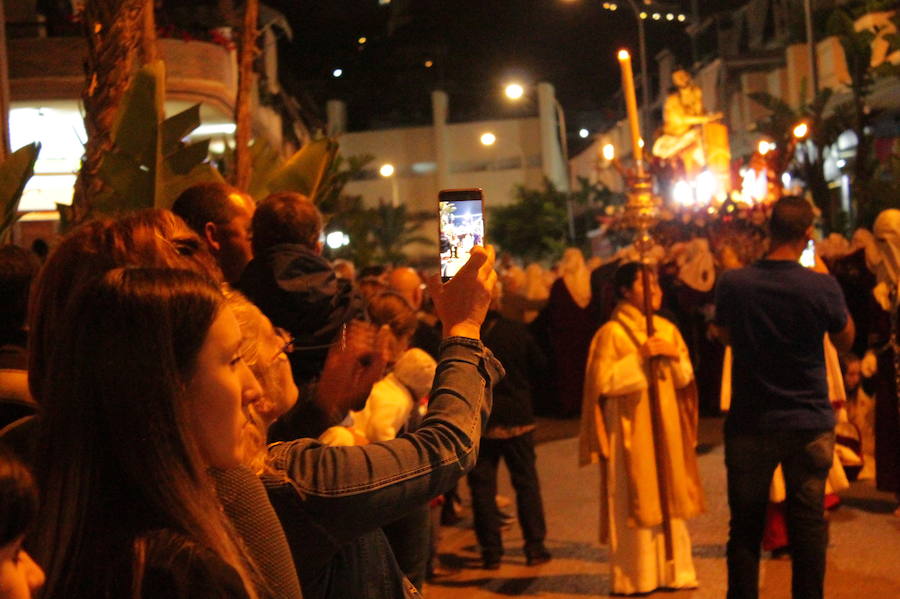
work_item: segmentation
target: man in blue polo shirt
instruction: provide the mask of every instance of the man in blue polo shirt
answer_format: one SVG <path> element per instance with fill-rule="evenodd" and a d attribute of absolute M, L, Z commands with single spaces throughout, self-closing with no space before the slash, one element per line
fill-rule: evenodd
<path fill-rule="evenodd" d="M 783 197 L 774 205 L 770 223 L 770 250 L 765 258 L 747 267 L 723 273 L 716 288 L 716 323 L 721 339 L 733 348 L 732 403 L 725 425 L 725 455 L 728 477 L 728 497 L 731 516 L 727 551 L 728 573 L 728 599 L 755 599 L 758 595 L 758 568 L 769 486 L 776 466 L 781 463 L 787 488 L 787 523 L 792 552 L 792 597 L 822 599 L 828 529 L 824 516 L 824 487 L 833 456 L 835 422 L 827 391 L 823 343 L 826 332 L 839 352 L 849 350 L 855 331 L 839 285 L 832 277 L 803 267 L 797 262 L 811 235 L 814 217 L 811 205 L 801 197 Z"/>

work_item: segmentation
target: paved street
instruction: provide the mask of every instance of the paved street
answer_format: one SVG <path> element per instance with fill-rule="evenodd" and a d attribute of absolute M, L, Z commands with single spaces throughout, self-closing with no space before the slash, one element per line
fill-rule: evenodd
<path fill-rule="evenodd" d="M 539 434 L 538 463 L 548 523 L 548 546 L 555 560 L 538 567 L 525 567 L 517 522 L 503 534 L 507 550 L 500 571 L 482 571 L 468 508 L 463 521 L 455 527 L 444 527 L 441 548 L 442 561 L 451 572 L 425 587 L 426 599 L 483 599 L 516 596 L 549 598 L 584 597 L 608 594 L 609 586 L 606 550 L 597 544 L 597 473 L 595 467 L 577 467 L 577 423 L 573 421 L 541 421 Z M 829 548 L 826 593 L 828 599 L 874 599 L 900 597 L 900 518 L 893 517 L 890 497 L 874 490 L 872 481 L 860 481 L 843 494 L 843 505 L 831 515 L 831 543 Z M 653 593 L 648 596 L 687 599 L 724 598 L 726 589 L 725 552 L 728 514 L 719 418 L 701 421 L 701 441 L 700 472 L 707 498 L 708 512 L 690 522 L 696 566 L 701 588 L 691 591 Z M 788 599 L 790 595 L 790 563 L 785 559 L 764 559 L 761 568 L 761 598 L 766 599 Z M 512 498 L 506 471 L 501 472 L 501 493 Z"/>

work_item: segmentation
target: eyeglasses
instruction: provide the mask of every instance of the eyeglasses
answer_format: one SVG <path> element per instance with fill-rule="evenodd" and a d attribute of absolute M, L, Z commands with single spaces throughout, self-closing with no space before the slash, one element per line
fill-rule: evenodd
<path fill-rule="evenodd" d="M 292 335 L 285 330 L 275 326 L 275 335 L 284 343 L 268 364 L 270 366 L 277 362 L 283 354 L 286 357 L 295 351 L 294 339 Z"/>

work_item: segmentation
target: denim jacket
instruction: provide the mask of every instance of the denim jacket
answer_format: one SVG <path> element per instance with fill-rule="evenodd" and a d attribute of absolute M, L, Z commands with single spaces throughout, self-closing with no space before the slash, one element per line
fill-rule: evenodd
<path fill-rule="evenodd" d="M 503 368 L 479 340 L 453 336 L 443 341 L 427 414 L 418 430 L 388 441 L 353 447 L 328 447 L 311 438 L 270 445 L 271 463 L 284 477 L 264 477 L 271 501 L 284 527 L 306 599 L 330 598 L 389 599 L 419 596 L 413 587 L 405 580 L 380 528 L 451 488 L 456 481 L 475 464 L 479 440 L 489 417 L 493 385 L 504 375 Z"/>

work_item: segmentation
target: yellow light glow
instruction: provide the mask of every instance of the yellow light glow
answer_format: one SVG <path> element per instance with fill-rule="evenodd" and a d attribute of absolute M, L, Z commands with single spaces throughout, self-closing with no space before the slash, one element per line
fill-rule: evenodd
<path fill-rule="evenodd" d="M 680 22 L 684 22 L 686 19 L 686 15 L 682 14 L 679 14 L 677 18 L 678 21 Z"/>
<path fill-rule="evenodd" d="M 640 138 L 638 142 L 639 145 L 642 149 L 645 145 L 645 143 L 643 139 L 644 138 Z"/>
<path fill-rule="evenodd" d="M 381 166 L 379 170 L 379 174 L 383 177 L 387 178 L 393 176 L 395 172 L 395 168 L 391 163 L 386 163 Z"/>
<path fill-rule="evenodd" d="M 361 44 L 361 45 L 366 43 L 367 42 L 367 38 L 363 36 L 358 38 L 358 43 Z"/>
<path fill-rule="evenodd" d="M 504 92 L 507 98 L 514 100 L 517 100 L 523 97 L 524 93 L 524 88 L 521 84 L 517 83 L 510 83 L 505 87 Z"/>
<path fill-rule="evenodd" d="M 764 157 L 772 148 L 767 140 L 761 140 L 758 144 L 758 153 Z"/>
<path fill-rule="evenodd" d="M 618 52 L 617 56 L 620 61 L 628 60 L 630 57 L 630 55 L 628 51 L 624 49 L 623 49 Z"/>
<path fill-rule="evenodd" d="M 675 16 L 674 14 L 670 13 L 669 12 L 666 16 L 666 20 L 670 21 L 674 20 Z"/>
<path fill-rule="evenodd" d="M 798 139 L 803 139 L 808 135 L 809 131 L 809 127 L 807 123 L 801 122 L 794 127 L 793 132 L 794 137 Z"/>
<path fill-rule="evenodd" d="M 661 18 L 661 14 L 659 13 L 653 13 L 652 17 L 654 21 L 655 20 L 660 20 Z"/>
<path fill-rule="evenodd" d="M 493 133 L 489 132 L 485 132 L 480 136 L 480 140 L 481 144 L 485 146 L 489 146 L 493 145 L 496 141 L 496 137 Z"/>
<path fill-rule="evenodd" d="M 431 60 L 427 60 L 424 62 L 424 66 L 427 68 L 431 68 L 433 65 L 433 61 Z"/>
<path fill-rule="evenodd" d="M 608 143 L 603 146 L 602 150 L 602 154 L 603 158 L 607 161 L 612 161 L 615 157 L 615 148 L 612 143 Z"/>
<path fill-rule="evenodd" d="M 640 16 L 641 19 L 646 19 L 648 15 L 647 14 L 646 12 L 641 12 L 639 16 Z"/>
<path fill-rule="evenodd" d="M 609 8 L 609 10 L 614 11 L 616 11 L 618 7 L 617 4 L 613 3 L 610 3 Z"/>

